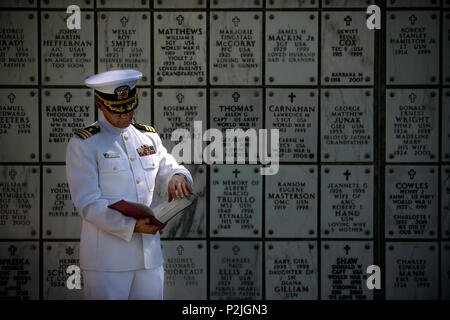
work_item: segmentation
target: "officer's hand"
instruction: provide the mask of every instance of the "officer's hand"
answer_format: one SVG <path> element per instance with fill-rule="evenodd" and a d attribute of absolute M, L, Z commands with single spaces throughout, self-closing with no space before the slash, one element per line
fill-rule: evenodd
<path fill-rule="evenodd" d="M 165 226 L 157 226 L 152 224 L 148 224 L 150 223 L 150 219 L 148 218 L 143 218 L 137 220 L 135 225 L 134 232 L 138 233 L 155 234 L 156 234 L 156 232 L 164 227 Z"/>
<path fill-rule="evenodd" d="M 190 195 L 188 194 L 193 194 L 193 192 L 186 178 L 182 175 L 175 174 L 171 179 L 168 184 L 168 202 L 171 202 L 177 195 L 181 198 L 185 197 L 184 196 L 188 197 Z"/>

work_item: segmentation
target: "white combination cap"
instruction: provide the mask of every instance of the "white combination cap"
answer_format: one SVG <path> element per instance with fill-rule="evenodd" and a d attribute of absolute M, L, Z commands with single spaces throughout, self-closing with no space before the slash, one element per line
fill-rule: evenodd
<path fill-rule="evenodd" d="M 130 90 L 134 89 L 138 81 L 142 76 L 141 72 L 136 70 L 129 69 L 125 70 L 113 70 L 97 74 L 89 77 L 85 79 L 85 85 L 103 93 L 108 94 L 114 94 L 116 89 L 123 86 L 128 86 Z"/>

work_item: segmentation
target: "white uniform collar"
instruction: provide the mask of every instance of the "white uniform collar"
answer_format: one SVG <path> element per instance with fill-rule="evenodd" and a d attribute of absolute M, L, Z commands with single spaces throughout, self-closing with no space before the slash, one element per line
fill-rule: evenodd
<path fill-rule="evenodd" d="M 99 111 L 99 118 L 98 122 L 105 128 L 109 131 L 113 132 L 114 133 L 118 133 L 118 134 L 126 132 L 128 128 L 119 128 L 112 125 L 105 117 L 102 111 L 100 109 Z"/>

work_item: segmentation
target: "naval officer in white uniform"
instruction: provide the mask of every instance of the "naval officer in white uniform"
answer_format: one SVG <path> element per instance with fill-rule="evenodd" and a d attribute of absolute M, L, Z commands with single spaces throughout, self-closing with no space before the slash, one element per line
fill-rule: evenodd
<path fill-rule="evenodd" d="M 82 226 L 80 244 L 80 266 L 83 271 L 85 297 L 89 299 L 162 299 L 164 274 L 162 254 L 160 244 L 159 227 L 148 224 L 148 219 L 136 220 L 106 206 L 122 199 L 142 203 L 149 206 L 152 200 L 156 177 L 168 186 L 169 201 L 178 196 L 182 197 L 192 194 L 193 181 L 189 171 L 177 163 L 173 156 L 169 154 L 162 144 L 160 137 L 152 127 L 132 122 L 134 111 L 138 105 L 138 97 L 135 83 L 143 76 L 138 70 L 115 70 L 94 75 L 85 80 L 86 85 L 95 89 L 95 102 L 100 111 L 99 120 L 92 125 L 78 132 L 70 139 L 66 154 L 67 177 L 73 201 L 82 219 Z"/>

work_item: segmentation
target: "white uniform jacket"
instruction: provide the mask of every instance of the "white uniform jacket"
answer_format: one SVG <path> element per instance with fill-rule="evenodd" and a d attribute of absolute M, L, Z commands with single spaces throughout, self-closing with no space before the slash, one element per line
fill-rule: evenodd
<path fill-rule="evenodd" d="M 167 152 L 158 134 L 137 129 L 132 125 L 123 129 L 115 127 L 108 122 L 100 111 L 100 119 L 92 125 L 101 127 L 99 132 L 83 140 L 75 134 L 69 141 L 66 154 L 66 163 L 67 177 L 73 201 L 82 219 L 82 226 L 80 244 L 80 267 L 85 270 L 108 271 L 124 271 L 155 268 L 163 264 L 159 233 L 152 235 L 133 232 L 137 220 L 126 216 L 115 210 L 107 208 L 108 205 L 122 199 L 151 205 L 156 175 L 160 177 L 161 183 L 167 184 L 171 177 L 178 173 L 184 175 L 193 187 L 193 182 L 189 171 L 177 163 L 174 157 Z"/>

